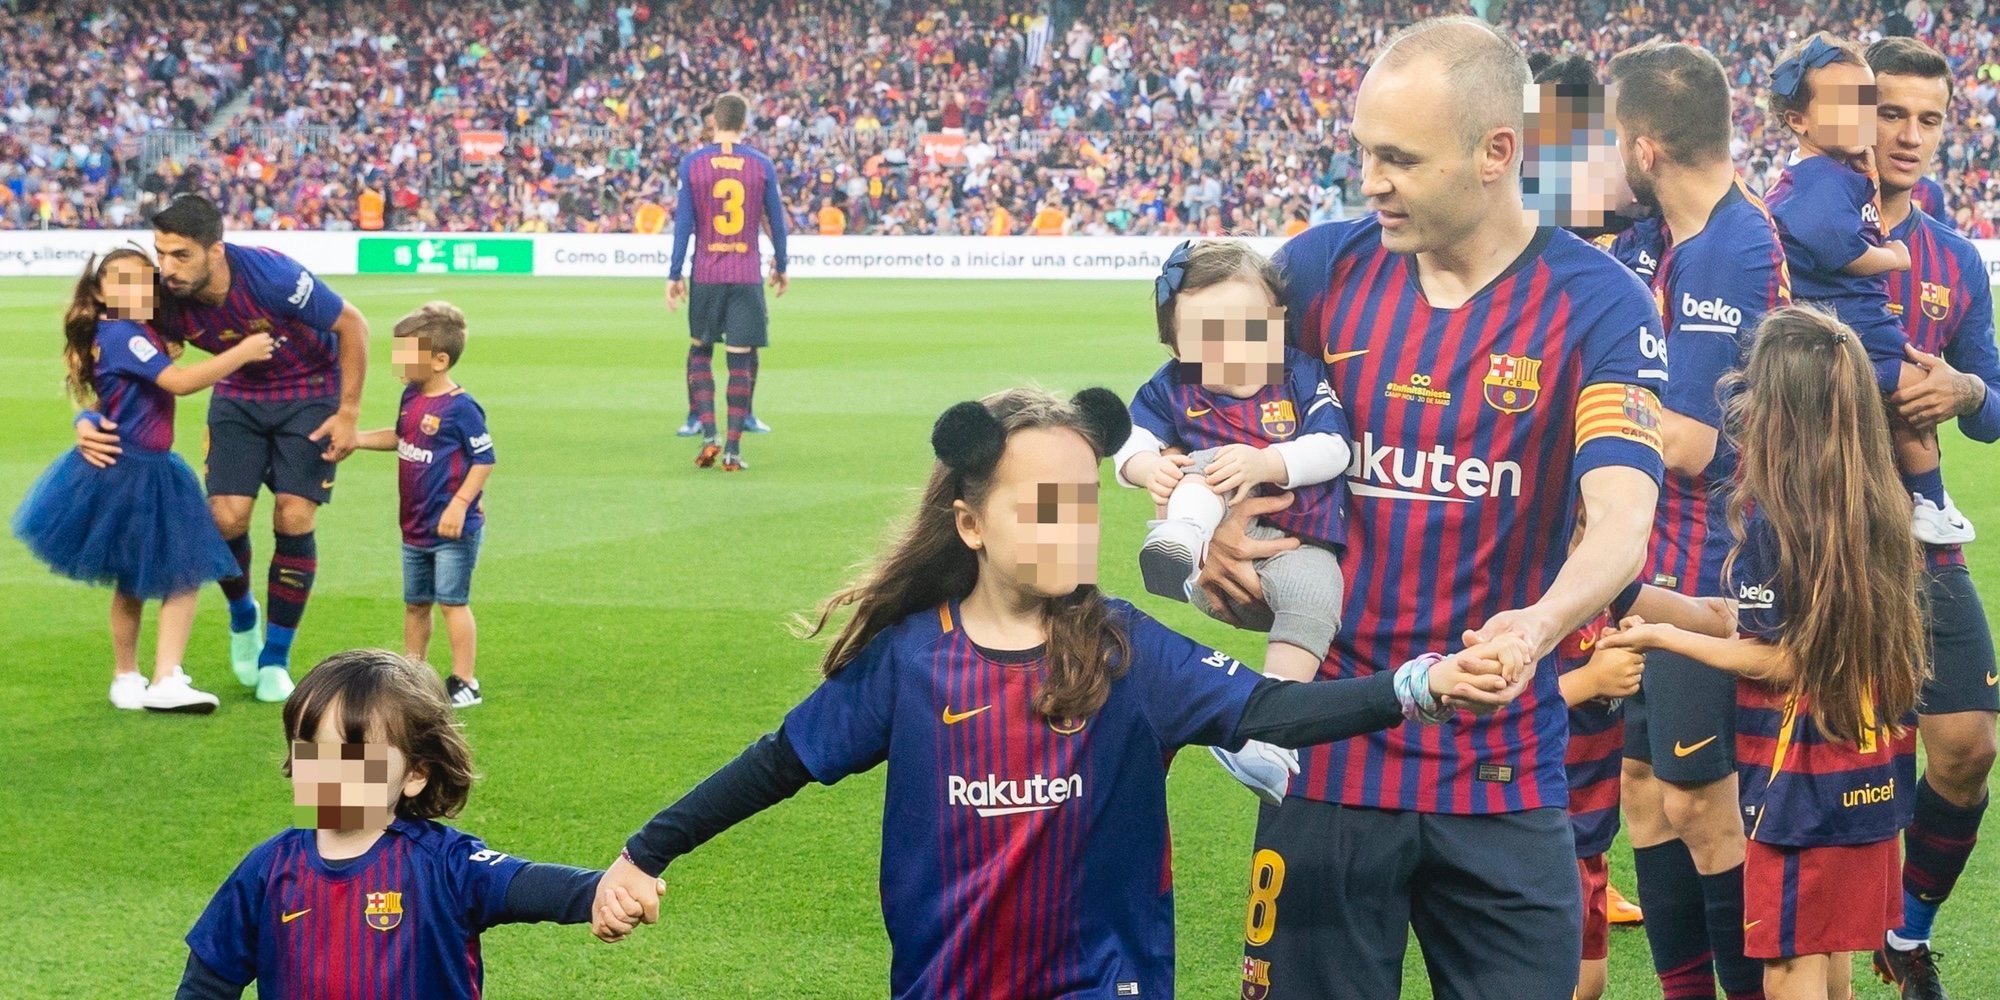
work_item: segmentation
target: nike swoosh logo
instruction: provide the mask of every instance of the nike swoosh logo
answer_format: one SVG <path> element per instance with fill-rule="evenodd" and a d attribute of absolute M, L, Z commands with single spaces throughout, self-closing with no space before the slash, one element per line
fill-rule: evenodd
<path fill-rule="evenodd" d="M 1584 641 L 1580 642 L 1578 647 L 1580 652 L 1587 652 L 1594 648 L 1597 643 L 1597 638 L 1594 636 Z"/>
<path fill-rule="evenodd" d="M 2000 675 L 1993 672 L 1987 672 L 1985 679 L 1986 685 L 1990 687 L 1996 686 L 2000 686 Z"/>
<path fill-rule="evenodd" d="M 1188 418 L 1197 418 L 1208 414 L 1212 411 L 1212 407 L 1203 408 L 1198 410 L 1191 406 L 1186 408 L 1185 413 Z"/>
<path fill-rule="evenodd" d="M 1684 745 L 1677 740 L 1674 745 L 1673 750 L 1676 757 L 1686 757 L 1692 755 L 1716 740 L 1718 736 L 1712 736 L 1690 745 Z"/>
<path fill-rule="evenodd" d="M 321 486 L 322 489 L 329 489 L 333 488 L 334 484 L 333 480 L 323 480 Z"/>
<path fill-rule="evenodd" d="M 311 912 L 311 907 L 307 909 L 291 913 L 284 914 L 281 919 L 281 923 L 289 923 Z"/>
<path fill-rule="evenodd" d="M 1334 353 L 1323 351 L 1323 358 L 1325 363 L 1330 365 L 1368 353 L 1367 349 Z"/>
<path fill-rule="evenodd" d="M 1750 921 L 1744 923 L 1743 928 L 1745 932 L 1747 932 L 1756 926 L 1762 923 L 1761 919 L 1760 920 Z"/>
<path fill-rule="evenodd" d="M 953 713 L 947 705 L 943 711 L 942 718 L 945 725 L 953 725 L 971 718 L 989 710 L 991 706 L 984 706 L 962 713 Z"/>

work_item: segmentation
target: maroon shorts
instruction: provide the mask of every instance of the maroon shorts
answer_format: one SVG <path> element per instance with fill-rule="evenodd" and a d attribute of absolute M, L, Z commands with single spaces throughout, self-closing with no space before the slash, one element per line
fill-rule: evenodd
<path fill-rule="evenodd" d="M 1585 961 L 1608 959 L 1609 926 L 1608 909 L 1608 867 L 1606 855 L 1601 854 L 1577 860 L 1577 868 L 1581 882 L 1583 910 L 1581 959 Z"/>
<path fill-rule="evenodd" d="M 1867 952 L 1880 947 L 1887 932 L 1901 922 L 1901 865 L 1898 839 L 1893 838 L 1866 845 L 1793 848 L 1749 842 L 1745 870 L 1745 956 L 1770 959 L 1843 952 Z"/>

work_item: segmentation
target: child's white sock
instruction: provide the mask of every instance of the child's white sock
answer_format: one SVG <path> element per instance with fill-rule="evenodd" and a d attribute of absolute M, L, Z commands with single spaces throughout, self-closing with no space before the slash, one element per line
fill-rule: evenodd
<path fill-rule="evenodd" d="M 1204 541 L 1211 536 L 1226 512 L 1226 507 L 1221 497 L 1211 490 L 1202 477 L 1190 472 L 1170 495 L 1165 514 L 1166 520 L 1183 520 L 1194 524 L 1201 530 Z"/>

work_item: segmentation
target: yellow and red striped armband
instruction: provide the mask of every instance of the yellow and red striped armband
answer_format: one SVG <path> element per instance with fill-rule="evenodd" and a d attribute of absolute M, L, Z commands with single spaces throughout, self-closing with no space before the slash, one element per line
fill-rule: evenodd
<path fill-rule="evenodd" d="M 1575 413 L 1575 440 L 1578 451 L 1592 441 L 1606 437 L 1643 445 L 1658 453 L 1662 451 L 1661 418 L 1662 407 L 1655 393 L 1644 387 L 1618 383 L 1600 383 L 1586 387 L 1579 396 Z"/>

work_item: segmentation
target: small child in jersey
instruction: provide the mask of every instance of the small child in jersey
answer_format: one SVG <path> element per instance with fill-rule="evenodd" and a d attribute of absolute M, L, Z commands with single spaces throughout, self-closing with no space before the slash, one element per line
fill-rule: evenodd
<path fill-rule="evenodd" d="M 1844 952 L 1875 950 L 1901 919 L 1899 836 L 1912 810 L 1914 710 L 1924 670 L 1921 555 L 1902 524 L 1900 487 L 1873 367 L 1855 332 L 1812 306 L 1771 311 L 1757 327 L 1741 393 L 1730 404 L 1728 425 L 1741 444 L 1741 480 L 1729 511 L 1738 541 L 1724 573 L 1739 601 L 1741 638 L 1717 639 L 1635 615 L 1600 645 L 1637 650 L 1667 649 L 1738 676 L 1738 755 L 1749 844 L 1745 870 L 1745 954 L 1765 961 L 1765 995 L 1773 1000 L 1844 1000 L 1851 995 L 1851 965 Z"/>
<path fill-rule="evenodd" d="M 817 628 L 843 607 L 854 609 L 820 663 L 825 680 L 776 729 L 639 829 L 601 882 L 593 930 L 610 941 L 659 918 L 658 873 L 723 831 L 805 788 L 888 766 L 879 899 L 892 949 L 888 992 L 897 997 L 1063 998 L 1174 997 L 1174 923 L 1166 806 L 1166 770 L 1178 749 L 1191 744 L 1238 746 L 1251 737 L 1296 747 L 1382 729 L 1408 719 L 1443 720 L 1459 707 L 1490 712 L 1525 688 L 1500 673 L 1529 659 L 1525 643 L 1510 638 L 1445 657 L 1426 655 L 1380 675 L 1303 684 L 1260 676 L 1229 656 L 1185 638 L 1095 587 L 1100 462 L 1119 447 L 1129 429 L 1124 405 L 1108 390 L 1089 389 L 1066 401 L 1037 390 L 1015 389 L 947 409 L 933 429 L 934 466 L 912 521 L 872 570 L 826 602 Z"/>
<path fill-rule="evenodd" d="M 247 364 L 270 358 L 275 343 L 267 333 L 250 334 L 221 354 L 193 365 L 175 366 L 181 344 L 164 340 L 153 326 L 156 272 L 150 258 L 137 247 L 122 247 L 88 261 L 64 320 L 68 390 L 76 404 L 101 414 L 100 429 L 117 433 L 123 450 L 116 464 L 98 468 L 73 448 L 50 466 L 31 488 L 12 519 L 12 531 L 53 571 L 76 580 L 112 586 L 111 631 L 114 671 L 108 697 L 115 708 L 206 714 L 218 706 L 216 695 L 196 689 L 182 666 L 200 585 L 241 572 L 212 519 L 201 485 L 185 461 L 173 452 L 175 397 L 201 391 Z M 155 663 L 150 686 L 136 663 L 144 603 L 160 601 Z"/>
<path fill-rule="evenodd" d="M 1148 592 L 1190 604 L 1210 615 L 1268 633 L 1264 674 L 1302 682 L 1314 678 L 1338 630 L 1344 586 L 1338 555 L 1344 543 L 1345 472 L 1350 456 L 1345 415 L 1317 359 L 1286 346 L 1283 283 L 1275 265 L 1240 240 L 1184 241 L 1171 253 L 1155 286 L 1158 337 L 1173 355 L 1135 395 L 1131 407 L 1133 434 L 1113 460 L 1119 482 L 1149 490 L 1159 511 L 1138 557 Z M 1206 591 L 1193 584 L 1210 539 L 1231 506 L 1256 493 L 1292 490 L 1292 505 L 1250 524 L 1247 534 L 1256 539 L 1297 538 L 1299 546 L 1256 562 L 1269 616 L 1234 605 L 1221 614 Z M 1238 753 L 1215 749 L 1216 757 L 1231 774 L 1273 805 L 1281 802 L 1297 765 L 1296 756 L 1253 742 Z"/>
<path fill-rule="evenodd" d="M 476 625 L 469 603 L 472 576 L 484 532 L 483 490 L 497 459 L 483 409 L 450 375 L 464 351 L 467 333 L 464 313 L 447 302 L 430 302 L 397 322 L 391 359 L 405 385 L 395 428 L 365 432 L 359 438 L 359 448 L 398 452 L 405 602 L 405 652 L 410 659 L 427 662 L 435 605 L 445 623 L 453 661 L 446 688 L 454 708 L 467 708 L 483 702 L 475 671 Z"/>
<path fill-rule="evenodd" d="M 297 825 L 256 846 L 228 877 L 187 936 L 189 955 L 176 1000 L 236 1000 L 253 981 L 261 998 L 382 997 L 473 1000 L 483 993 L 480 934 L 500 924 L 548 921 L 577 924 L 588 919 L 601 871 L 537 863 L 490 849 L 479 838 L 435 821 L 459 813 L 475 780 L 470 753 L 437 677 L 429 668 L 386 650 L 352 650 L 329 657 L 307 674 L 284 704 L 283 717 Z"/>
<path fill-rule="evenodd" d="M 1795 134 L 1799 147 L 1765 199 L 1786 253 L 1795 300 L 1826 304 L 1860 337 L 1881 393 L 1888 394 L 1923 379 L 1923 371 L 1907 361 L 1907 335 L 1891 304 L 1887 274 L 1911 268 L 1910 252 L 1903 242 L 1885 239 L 1880 224 L 1879 192 L 1874 157 L 1876 122 L 1874 76 L 1859 48 L 1820 31 L 1788 48 L 1774 68 L 1768 107 L 1777 124 Z M 1974 529 L 1944 492 L 1936 432 L 1915 430 L 1897 417 L 1889 423 L 1898 466 L 1913 504 L 1912 534 L 1930 545 L 1960 545 L 1974 540 Z"/>

